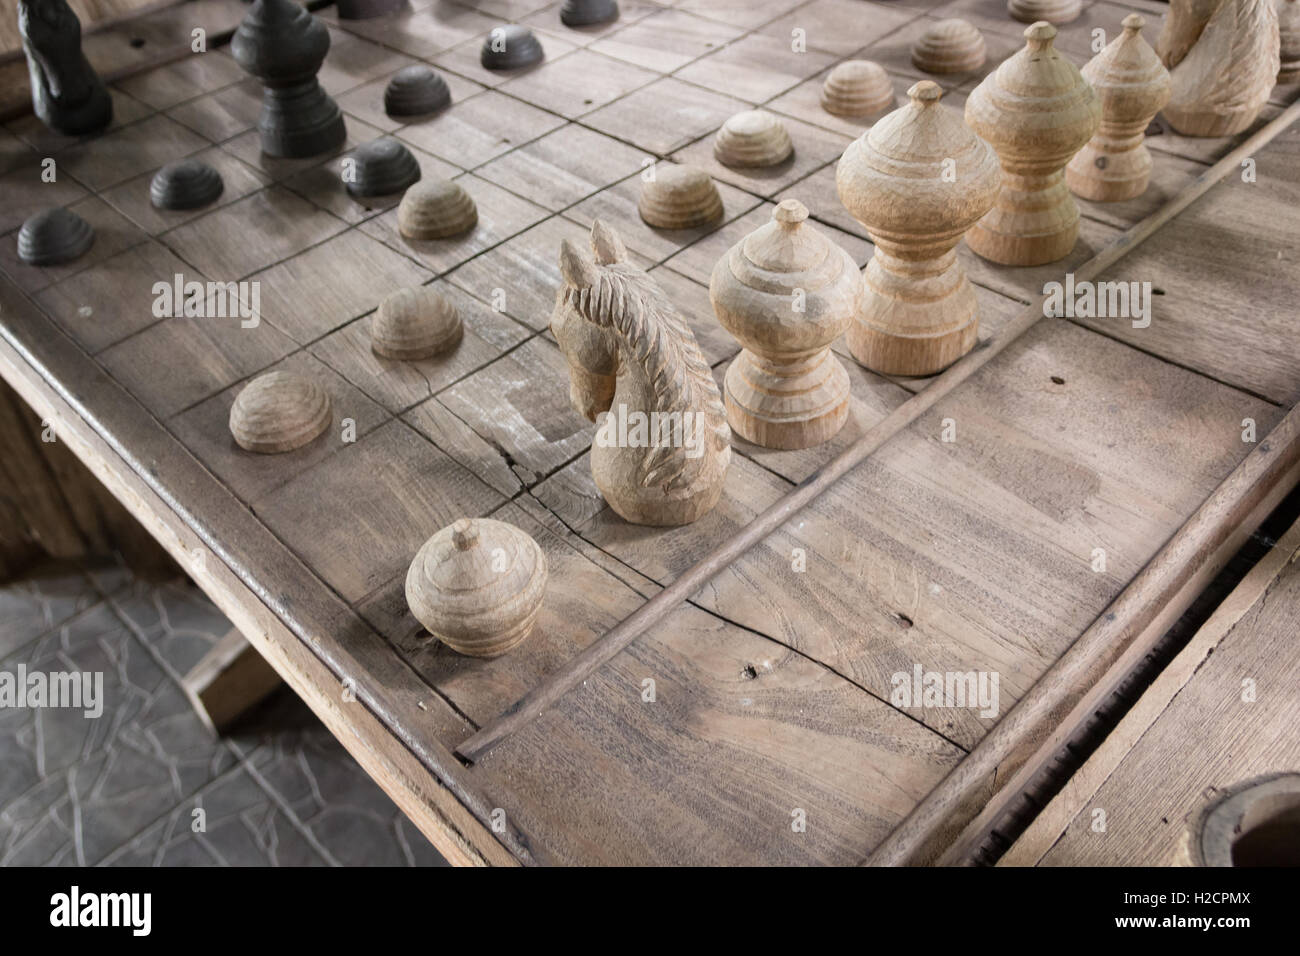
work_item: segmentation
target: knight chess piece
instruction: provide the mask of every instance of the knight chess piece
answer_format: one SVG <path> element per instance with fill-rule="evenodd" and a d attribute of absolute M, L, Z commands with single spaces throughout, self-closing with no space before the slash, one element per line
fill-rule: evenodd
<path fill-rule="evenodd" d="M 801 450 L 832 438 L 844 424 L 849 414 L 850 384 L 847 372 L 829 347 L 853 322 L 862 280 L 853 258 L 807 222 L 808 210 L 799 200 L 786 199 L 774 208 L 772 219 L 737 243 L 717 263 L 710 278 L 710 300 L 719 322 L 745 346 L 727 370 L 724 386 L 725 405 L 731 430 L 760 447 Z"/>
<path fill-rule="evenodd" d="M 561 245 L 560 264 L 563 281 L 550 326 L 570 368 L 570 398 L 575 408 L 598 425 L 590 454 L 593 479 L 610 507 L 628 522 L 658 527 L 692 523 L 713 508 L 721 496 L 731 455 L 730 435 L 725 408 L 709 367 L 690 328 L 654 280 L 630 262 L 621 240 L 599 219 L 592 226 L 593 262 L 566 240 Z"/>
<path fill-rule="evenodd" d="M 1082 11 L 1082 0 L 1008 0 L 1008 12 L 1014 19 L 1031 24 L 1042 20 L 1057 25 L 1070 23 L 1079 17 Z"/>
<path fill-rule="evenodd" d="M 215 201 L 222 194 L 224 186 L 219 172 L 209 164 L 201 160 L 190 158 L 167 164 L 158 170 L 151 180 L 150 195 L 152 206 L 167 210 L 187 210 L 196 209 Z"/>
<path fill-rule="evenodd" d="M 824 110 L 834 115 L 850 118 L 860 118 L 876 116 L 894 107 L 896 99 L 892 83 L 888 74 L 878 63 L 865 60 L 848 60 L 836 66 L 825 79 L 821 95 L 821 104 Z"/>
<path fill-rule="evenodd" d="M 939 21 L 923 33 L 913 46 L 911 57 L 913 65 L 924 72 L 935 74 L 948 74 L 968 72 L 979 69 L 986 60 L 986 44 L 981 32 L 966 20 L 954 18 Z"/>
<path fill-rule="evenodd" d="M 1290 84 L 1300 80 L 1300 0 L 1276 0 L 1276 8 L 1279 22 L 1281 62 L 1277 80 L 1278 84 Z"/>
<path fill-rule="evenodd" d="M 36 116 L 54 132 L 68 136 L 82 136 L 101 132 L 112 120 L 112 101 L 105 86 L 88 62 L 81 48 L 81 23 L 65 0 L 18 0 L 17 10 L 19 30 L 28 67 L 33 110 Z"/>
<path fill-rule="evenodd" d="M 20 228 L 17 239 L 17 247 L 20 260 L 26 264 L 41 267 L 60 265 L 77 259 L 93 245 L 95 237 L 93 228 L 77 213 L 61 206 L 44 210 L 28 218 Z"/>
<path fill-rule="evenodd" d="M 309 158 L 340 147 L 347 137 L 343 116 L 334 100 L 325 93 L 316 77 L 331 45 L 328 28 L 294 0 L 255 0 L 231 40 L 231 52 L 238 65 L 263 83 L 263 103 L 258 125 L 262 150 L 272 157 Z"/>
<path fill-rule="evenodd" d="M 1270 95 L 1280 69 L 1280 36 L 1277 12 L 1273 0 L 1232 0 L 1216 8 L 1186 56 L 1171 70 L 1171 94 L 1163 114 L 1175 131 L 1188 136 L 1214 137 L 1234 135 L 1247 129 L 1256 119 Z"/>
<path fill-rule="evenodd" d="M 1078 236 L 1079 210 L 1064 180 L 1064 167 L 1098 130 L 1101 120 L 1101 100 L 1077 68 L 1053 48 L 1057 28 L 1043 21 L 1025 29 L 1026 47 L 1005 61 L 978 85 L 968 98 L 965 109 L 966 124 L 996 150 L 1003 170 L 1003 187 L 993 208 L 968 231 L 967 243 L 980 256 L 1005 265 L 1028 266 L 1055 262 L 1070 253 Z"/>
<path fill-rule="evenodd" d="M 1066 183 L 1075 194 L 1094 201 L 1110 202 L 1131 199 L 1144 193 L 1150 181 L 1152 159 L 1144 141 L 1146 129 L 1155 115 L 1169 99 L 1171 86 L 1169 73 L 1154 50 L 1140 35 L 1146 21 L 1138 14 L 1130 14 L 1123 20 L 1123 32 L 1082 69 L 1082 74 L 1101 98 L 1102 120 L 1098 132 L 1072 159 L 1066 169 Z"/>
<path fill-rule="evenodd" d="M 254 378 L 238 394 L 232 406 L 229 418 L 229 428 L 237 444 L 246 450 L 262 454 L 270 454 L 286 452 L 308 444 L 327 429 L 332 419 L 331 404 L 328 393 L 312 379 L 288 371 L 272 371 Z"/>
<path fill-rule="evenodd" d="M 931 81 L 918 82 L 908 91 L 909 103 L 883 118 L 847 148 L 836 169 L 838 194 L 848 211 L 866 227 L 876 249 L 863 274 L 863 286 L 856 317 L 846 336 L 851 354 L 866 367 L 886 374 L 927 376 L 948 366 L 974 347 L 978 331 L 978 304 L 975 292 L 954 252 L 964 233 L 993 207 L 1003 176 L 994 150 L 970 130 L 956 111 L 941 104 L 942 89 Z"/>
<path fill-rule="evenodd" d="M 531 634 L 544 599 L 548 574 L 546 555 L 531 536 L 511 524 L 488 518 L 461 518 L 430 537 L 414 556 L 405 580 L 405 597 L 413 616 L 436 638 L 461 655 L 486 658 L 498 657 L 517 646 Z"/>
<path fill-rule="evenodd" d="M 1166 67 L 1171 70 L 1180 63 L 1193 46 L 1216 9 L 1222 4 L 1224 0 L 1170 0 L 1170 8 L 1164 19 L 1155 47 L 1157 53 Z"/>

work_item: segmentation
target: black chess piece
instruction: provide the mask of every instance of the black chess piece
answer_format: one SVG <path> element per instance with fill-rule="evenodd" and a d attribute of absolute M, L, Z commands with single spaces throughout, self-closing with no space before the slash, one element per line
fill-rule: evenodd
<path fill-rule="evenodd" d="M 81 48 L 81 25 L 76 15 L 64 0 L 18 0 L 19 29 L 28 64 L 34 114 L 56 133 L 71 136 L 87 135 L 99 132 L 112 121 L 112 103 L 106 88 L 87 60 Z"/>
<path fill-rule="evenodd" d="M 404 5 L 405 0 L 337 0 L 336 7 L 338 18 L 346 20 L 356 20 L 369 19 L 387 15 L 395 12 Z"/>
<path fill-rule="evenodd" d="M 170 210 L 187 210 L 199 208 L 216 200 L 223 191 L 223 181 L 218 171 L 208 163 L 193 158 L 182 160 L 165 165 L 152 177 L 150 189 L 151 201 L 155 207 Z"/>
<path fill-rule="evenodd" d="M 18 253 L 21 261 L 30 265 L 43 267 L 63 264 L 75 260 L 85 253 L 93 244 L 95 236 L 93 228 L 78 214 L 64 207 L 54 207 L 40 212 L 27 219 L 20 228 L 17 240 Z"/>
<path fill-rule="evenodd" d="M 480 62 L 483 67 L 492 70 L 509 70 L 526 68 L 534 65 L 543 59 L 544 54 L 541 44 L 529 28 L 515 24 L 508 24 L 491 30 L 481 49 Z"/>
<path fill-rule="evenodd" d="M 357 147 L 350 156 L 353 162 L 352 175 L 344 177 L 346 188 L 351 195 L 360 197 L 389 195 L 401 192 L 421 178 L 421 169 L 413 154 L 397 140 L 390 137 L 383 137 Z"/>
<path fill-rule="evenodd" d="M 578 27 L 602 24 L 615 20 L 620 13 L 616 0 L 566 0 L 560 11 L 560 19 L 566 26 Z"/>
<path fill-rule="evenodd" d="M 432 113 L 447 107 L 451 101 L 450 90 L 445 80 L 424 64 L 415 64 L 398 71 L 387 84 L 384 96 L 385 110 L 388 115 L 396 117 L 412 116 Z"/>
<path fill-rule="evenodd" d="M 344 121 L 337 104 L 324 91 L 315 78 L 331 45 L 327 27 L 293 0 L 256 0 L 231 40 L 231 53 L 242 68 L 260 80 L 264 87 L 262 112 L 258 124 L 262 150 L 270 156 L 296 158 L 311 157 L 340 147 L 347 136 Z"/>

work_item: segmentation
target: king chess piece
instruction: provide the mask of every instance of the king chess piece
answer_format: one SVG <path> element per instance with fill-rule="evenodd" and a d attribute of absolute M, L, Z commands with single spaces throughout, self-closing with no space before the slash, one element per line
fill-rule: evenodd
<path fill-rule="evenodd" d="M 259 79 L 264 86 L 263 105 L 258 124 L 263 152 L 274 157 L 301 158 L 314 156 L 341 147 L 347 134 L 339 106 L 321 89 L 316 77 L 331 44 L 328 29 L 294 0 L 256 0 L 231 39 L 231 51 L 236 61 L 247 72 Z"/>
<path fill-rule="evenodd" d="M 87 60 L 81 49 L 81 24 L 65 0 L 18 0 L 19 29 L 28 65 L 34 114 L 53 131 L 68 136 L 80 136 L 99 132 L 111 122 L 112 102 L 104 85 Z"/>

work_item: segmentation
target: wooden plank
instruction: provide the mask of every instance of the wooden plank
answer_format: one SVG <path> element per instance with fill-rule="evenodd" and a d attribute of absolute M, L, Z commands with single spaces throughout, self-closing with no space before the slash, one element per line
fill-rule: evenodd
<path fill-rule="evenodd" d="M 183 676 L 181 685 L 201 721 L 214 733 L 224 733 L 283 684 L 278 674 L 248 642 L 238 630 L 232 628 Z"/>
<path fill-rule="evenodd" d="M 1259 617 L 1247 622 L 1248 615 L 1258 615 L 1262 601 L 1280 584 L 1279 577 L 1289 573 L 1300 552 L 1300 522 L 1290 529 L 1236 587 L 1136 703 L 1092 755 L 997 863 L 1001 866 L 1039 865 L 1080 815 L 1089 812 L 1099 791 L 1138 747 L 1142 739 L 1212 655 L 1238 626 L 1259 631 Z M 1120 862 L 1121 857 L 1110 857 L 1117 847 L 1089 831 L 1091 840 L 1105 843 L 1108 864 Z M 1060 862 L 1072 852 L 1064 845 L 1053 862 Z M 1079 829 L 1070 838 L 1081 850 Z M 1116 791 L 1128 803 L 1132 791 Z M 1156 782 L 1163 786 L 1168 775 L 1161 775 Z M 1198 741 L 1203 730 L 1187 738 Z M 1234 769 L 1245 772 L 1234 759 Z"/>

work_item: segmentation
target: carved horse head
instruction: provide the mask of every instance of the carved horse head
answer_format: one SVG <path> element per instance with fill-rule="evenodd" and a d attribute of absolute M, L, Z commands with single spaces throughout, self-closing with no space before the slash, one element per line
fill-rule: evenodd
<path fill-rule="evenodd" d="M 592 227 L 592 261 L 566 240 L 562 245 L 559 261 L 565 285 L 559 290 L 551 327 L 571 369 L 570 396 L 576 409 L 594 421 L 602 411 L 623 416 L 642 414 L 652 432 L 665 422 L 694 432 L 697 443 L 658 441 L 619 446 L 597 441 L 592 450 L 592 470 L 607 501 L 628 520 L 646 524 L 681 524 L 695 519 L 716 502 L 730 457 L 730 431 L 717 385 L 689 326 L 651 277 L 631 264 L 621 240 L 600 220 Z"/>

